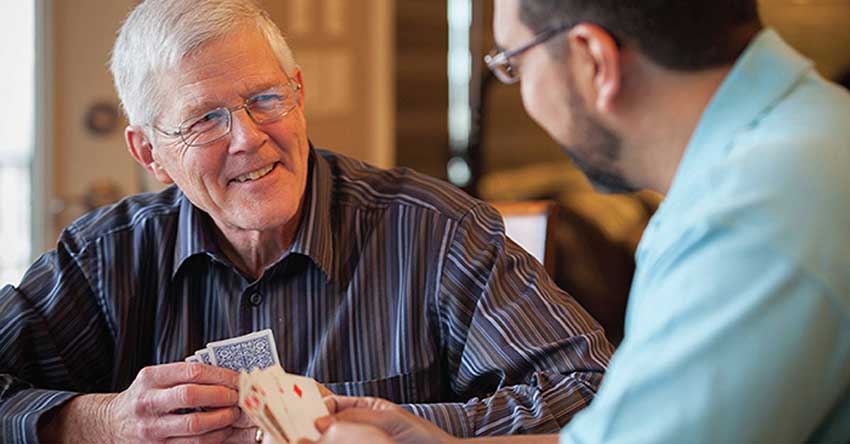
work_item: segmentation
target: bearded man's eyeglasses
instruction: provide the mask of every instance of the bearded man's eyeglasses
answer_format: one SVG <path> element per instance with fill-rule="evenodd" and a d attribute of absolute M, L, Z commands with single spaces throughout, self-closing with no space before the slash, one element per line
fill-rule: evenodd
<path fill-rule="evenodd" d="M 545 42 L 559 34 L 573 27 L 573 24 L 560 24 L 546 28 L 527 43 L 512 50 L 502 50 L 495 48 L 484 58 L 485 62 L 488 67 L 500 81 L 506 84 L 512 84 L 517 83 L 520 79 L 520 73 L 519 66 L 513 63 L 511 59 L 527 51 L 536 46 Z"/>

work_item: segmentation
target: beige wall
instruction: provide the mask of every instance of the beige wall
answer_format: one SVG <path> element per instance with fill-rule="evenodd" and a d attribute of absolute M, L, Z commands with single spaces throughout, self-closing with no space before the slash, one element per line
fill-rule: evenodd
<path fill-rule="evenodd" d="M 393 60 L 394 22 L 392 0 L 268 0 L 267 5 L 274 19 L 287 35 L 304 72 L 309 133 L 315 144 L 382 166 L 391 166 L 394 162 L 394 93 Z M 52 138 L 44 145 L 51 159 L 53 179 L 51 201 L 43 248 L 50 248 L 62 228 L 85 211 L 82 199 L 95 183 L 113 184 L 123 195 L 158 186 L 133 161 L 126 151 L 123 140 L 123 119 L 116 130 L 104 135 L 96 135 L 86 129 L 84 122 L 87 110 L 95 102 L 117 103 L 107 64 L 116 31 L 136 0 L 46 0 L 52 35 L 52 52 L 47 63 L 51 70 L 53 86 L 48 102 L 52 116 Z"/>
<path fill-rule="evenodd" d="M 306 110 L 311 139 L 315 145 L 331 149 L 383 167 L 394 165 L 394 27 L 393 0 L 287 0 L 265 2 L 272 16 L 283 31 L 293 49 L 296 60 L 303 70 L 306 96 Z"/>
<path fill-rule="evenodd" d="M 105 101 L 118 104 L 106 65 L 116 31 L 132 0 L 75 0 L 50 2 L 53 30 L 52 66 L 53 94 L 52 98 L 53 140 L 46 148 L 52 156 L 53 174 L 53 209 L 56 213 L 53 223 L 57 230 L 47 241 L 52 242 L 59 230 L 82 212 L 80 200 L 88 186 L 95 180 L 108 180 L 125 192 L 134 192 L 138 186 L 138 175 L 133 162 L 124 147 L 121 124 L 118 130 L 103 136 L 96 136 L 86 131 L 84 123 L 87 108 L 94 102 Z"/>

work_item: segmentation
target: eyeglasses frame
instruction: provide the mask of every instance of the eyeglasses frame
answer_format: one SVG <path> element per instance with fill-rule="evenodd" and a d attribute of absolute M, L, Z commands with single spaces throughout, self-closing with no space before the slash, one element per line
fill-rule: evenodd
<path fill-rule="evenodd" d="M 276 117 L 262 121 L 258 121 L 251 112 L 249 107 L 250 105 L 249 101 L 253 99 L 256 95 L 252 96 L 245 100 L 239 105 L 232 107 L 221 106 L 212 109 L 203 114 L 198 114 L 201 116 L 207 113 L 220 109 L 228 111 L 228 129 L 220 136 L 200 144 L 194 143 L 190 143 L 185 139 L 185 135 L 179 128 L 183 127 L 187 122 L 197 119 L 197 116 L 186 119 L 179 124 L 177 130 L 173 131 L 164 130 L 153 124 L 147 125 L 161 134 L 171 137 L 179 137 L 183 143 L 190 147 L 197 147 L 211 144 L 229 135 L 232 130 L 233 118 L 233 114 L 241 109 L 244 109 L 253 122 L 258 125 L 262 125 L 282 119 L 298 106 L 298 91 L 302 90 L 302 85 L 297 81 L 288 76 L 287 84 L 292 91 L 295 102 L 294 106 L 286 110 Z"/>
<path fill-rule="evenodd" d="M 485 55 L 484 60 L 487 66 L 500 81 L 506 84 L 514 84 L 519 82 L 521 75 L 507 77 L 513 70 L 513 65 L 510 60 L 511 59 L 526 52 L 534 47 L 547 41 L 559 34 L 573 28 L 576 24 L 566 23 L 561 24 L 553 25 L 545 29 L 539 33 L 528 42 L 512 50 L 504 50 L 497 52 L 495 47 L 490 54 Z"/>

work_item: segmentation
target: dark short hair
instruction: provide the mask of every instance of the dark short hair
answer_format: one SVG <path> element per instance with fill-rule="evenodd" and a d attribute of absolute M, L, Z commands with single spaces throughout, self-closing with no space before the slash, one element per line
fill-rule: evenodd
<path fill-rule="evenodd" d="M 618 42 L 636 46 L 640 52 L 659 65 L 676 70 L 699 70 L 733 63 L 746 47 L 751 35 L 761 27 L 756 0 L 520 0 L 520 17 L 523 23 L 535 32 L 540 32 L 548 26 L 564 23 L 575 24 L 586 22 L 597 24 L 607 30 Z"/>

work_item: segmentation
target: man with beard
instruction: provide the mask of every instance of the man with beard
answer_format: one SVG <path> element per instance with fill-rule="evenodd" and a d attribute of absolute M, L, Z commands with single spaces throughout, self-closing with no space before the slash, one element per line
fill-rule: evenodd
<path fill-rule="evenodd" d="M 628 307 L 624 341 L 616 352 L 596 399 L 557 435 L 489 439 L 485 442 L 639 443 L 848 442 L 850 435 L 850 185 L 850 97 L 845 90 L 817 76 L 811 63 L 783 42 L 777 33 L 761 26 L 755 0 L 625 2 L 618 0 L 495 0 L 494 36 L 499 47 L 486 60 L 502 81 L 520 83 L 526 111 L 560 143 L 598 188 L 615 191 L 651 188 L 667 196 L 644 234 L 636 256 L 637 268 Z M 368 398 L 329 398 L 333 416 L 318 421 L 326 443 L 363 442 L 460 442 L 387 402 Z"/>

